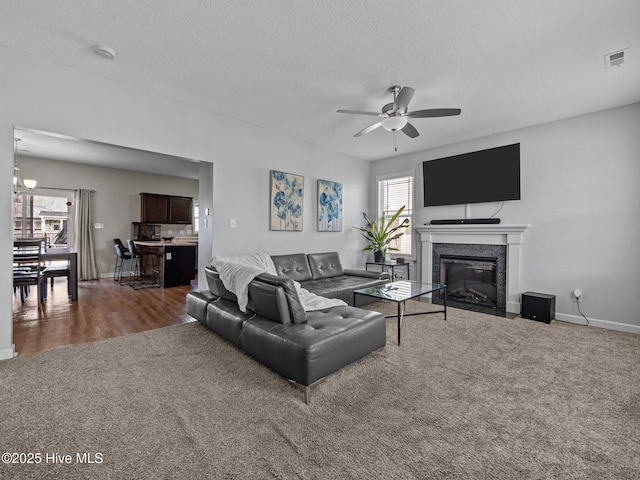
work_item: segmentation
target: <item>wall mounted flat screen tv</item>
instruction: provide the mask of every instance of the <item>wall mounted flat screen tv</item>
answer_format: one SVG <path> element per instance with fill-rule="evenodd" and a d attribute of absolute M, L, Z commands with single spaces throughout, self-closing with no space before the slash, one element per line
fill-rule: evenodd
<path fill-rule="evenodd" d="M 442 158 L 423 162 L 424 207 L 435 206 L 479 203 L 512 200 L 519 200 L 521 196 L 520 171 L 520 143 L 509 145 Z"/>

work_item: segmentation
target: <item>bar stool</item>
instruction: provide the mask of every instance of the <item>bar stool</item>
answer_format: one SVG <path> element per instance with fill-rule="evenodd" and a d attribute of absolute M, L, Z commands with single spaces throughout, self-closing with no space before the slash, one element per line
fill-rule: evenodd
<path fill-rule="evenodd" d="M 116 259 L 114 269 L 114 280 L 122 286 L 121 279 L 124 267 L 124 260 L 130 260 L 131 256 L 129 251 L 119 238 L 114 238 L 114 245 L 116 253 Z"/>
<path fill-rule="evenodd" d="M 131 259 L 128 285 L 136 291 L 136 281 L 140 284 L 146 284 L 146 288 L 153 287 L 161 287 L 160 280 L 160 271 L 158 265 L 157 259 L 155 254 L 146 254 L 137 248 L 132 239 L 127 239 Z M 147 271 L 150 266 L 152 277 L 151 281 L 147 279 Z M 147 265 L 146 259 L 150 259 L 150 265 Z M 139 286 L 138 288 L 143 288 Z"/>
<path fill-rule="evenodd" d="M 131 255 L 128 249 L 123 249 L 124 245 L 122 245 L 121 241 L 119 245 L 114 239 L 114 245 L 116 253 L 116 265 L 114 271 L 114 281 L 118 282 L 119 285 L 122 285 L 122 276 L 124 268 L 125 261 L 132 261 Z"/>

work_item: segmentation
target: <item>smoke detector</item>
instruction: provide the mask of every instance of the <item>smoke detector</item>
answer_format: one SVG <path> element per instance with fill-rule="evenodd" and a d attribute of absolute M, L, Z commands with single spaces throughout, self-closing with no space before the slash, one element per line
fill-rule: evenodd
<path fill-rule="evenodd" d="M 628 48 L 626 48 L 621 50 L 607 54 L 604 57 L 605 65 L 605 69 L 609 69 L 616 66 L 618 67 L 624 65 L 625 61 L 628 56 Z"/>
<path fill-rule="evenodd" d="M 115 55 L 115 51 L 111 48 L 107 46 L 98 46 L 94 47 L 94 52 L 99 56 L 105 59 L 110 60 L 114 59 L 116 54 Z"/>

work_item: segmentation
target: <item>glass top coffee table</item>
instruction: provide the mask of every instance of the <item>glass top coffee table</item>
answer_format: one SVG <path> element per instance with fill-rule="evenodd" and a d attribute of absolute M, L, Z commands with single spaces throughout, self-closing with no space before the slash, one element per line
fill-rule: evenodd
<path fill-rule="evenodd" d="M 398 336 L 398 345 L 401 345 L 401 325 L 402 321 L 405 316 L 439 313 L 444 313 L 444 319 L 446 322 L 446 314 L 447 286 L 443 284 L 434 284 L 408 281 L 399 281 L 371 287 L 354 290 L 354 297 L 353 302 L 356 306 L 356 295 L 362 295 L 375 298 L 382 300 L 397 302 Z M 405 301 L 438 291 L 443 291 L 443 310 L 413 313 L 405 314 Z M 389 315 L 384 318 L 390 318 L 395 317 L 395 315 Z"/>

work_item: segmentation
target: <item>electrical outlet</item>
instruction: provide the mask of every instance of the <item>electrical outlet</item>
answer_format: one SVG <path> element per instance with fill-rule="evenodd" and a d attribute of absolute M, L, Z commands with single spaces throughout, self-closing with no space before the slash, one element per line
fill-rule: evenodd
<path fill-rule="evenodd" d="M 583 295 L 581 290 L 579 289 L 574 289 L 572 293 L 573 293 L 574 298 L 579 302 L 583 301 L 582 300 Z"/>

